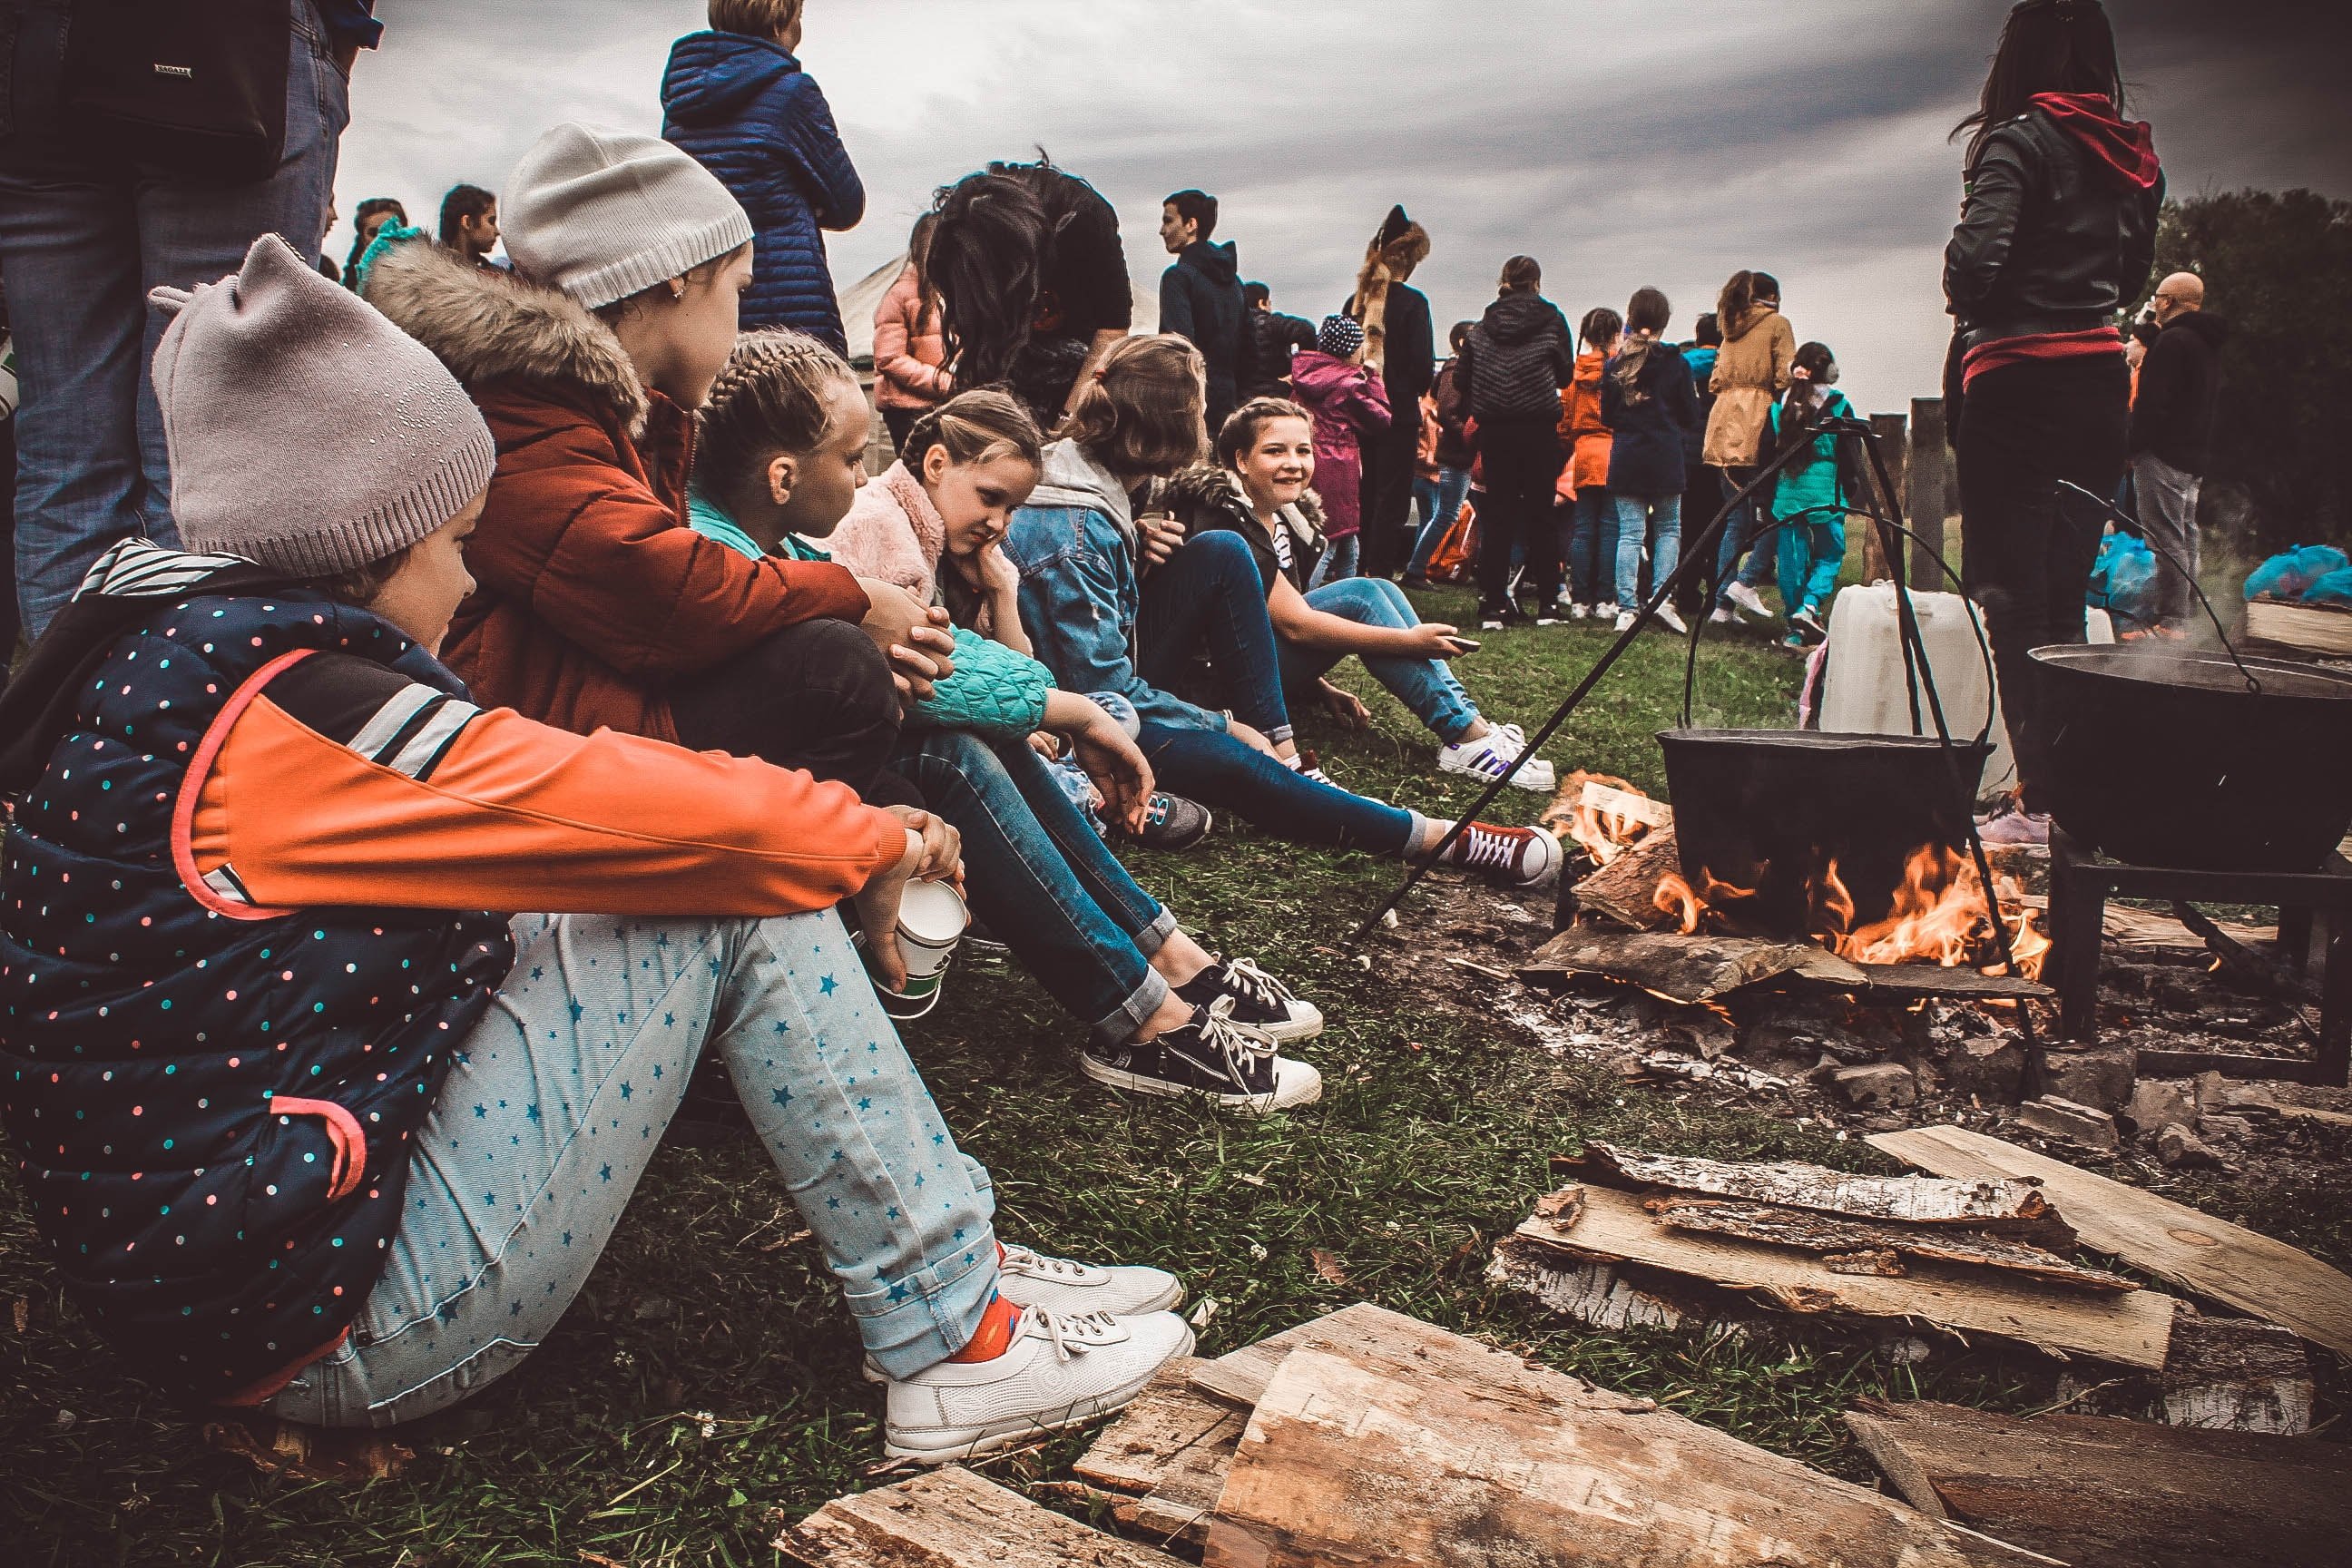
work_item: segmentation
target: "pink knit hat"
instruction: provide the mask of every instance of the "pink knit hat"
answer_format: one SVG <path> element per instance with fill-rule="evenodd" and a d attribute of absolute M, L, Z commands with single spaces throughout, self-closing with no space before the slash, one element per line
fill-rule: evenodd
<path fill-rule="evenodd" d="M 488 487 L 496 458 L 491 433 L 459 384 L 431 353 L 350 291 L 328 280 L 273 234 L 254 241 L 238 272 L 190 291 L 159 287 L 148 298 L 171 317 L 152 365 L 169 458 L 173 514 L 186 549 L 241 556 L 286 572 L 315 576 L 334 575 L 393 555 L 436 530 Z"/>

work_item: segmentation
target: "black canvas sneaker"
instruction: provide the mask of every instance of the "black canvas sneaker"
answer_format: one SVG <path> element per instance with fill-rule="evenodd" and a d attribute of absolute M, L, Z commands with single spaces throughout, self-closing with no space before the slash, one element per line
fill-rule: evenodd
<path fill-rule="evenodd" d="M 1195 1010 L 1189 1023 L 1148 1041 L 1132 1041 L 1118 1046 L 1089 1045 L 1081 1056 L 1081 1070 L 1096 1082 L 1151 1096 L 1209 1098 L 1222 1106 L 1264 1113 L 1317 1100 L 1320 1095 L 1320 1075 L 1312 1066 L 1279 1058 L 1274 1042 L 1262 1032 L 1233 1021 L 1233 998 L 1220 996 L 1212 1005 Z"/>

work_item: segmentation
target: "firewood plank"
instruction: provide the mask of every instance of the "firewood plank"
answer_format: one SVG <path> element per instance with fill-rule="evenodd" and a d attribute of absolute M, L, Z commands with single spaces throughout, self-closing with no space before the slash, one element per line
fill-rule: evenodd
<path fill-rule="evenodd" d="M 2352 1447 L 2305 1438 L 2168 1426 L 2099 1416 L 2046 1415 L 2025 1418 L 1927 1402 L 1868 1405 L 1845 1416 L 1862 1447 L 1913 1504 L 2084 1568 L 2335 1568 L 2352 1539 Z"/>
<path fill-rule="evenodd" d="M 1571 929 L 1550 939 L 1517 971 L 1521 978 L 1537 982 L 1565 975 L 1592 975 L 1633 985 L 1670 1000 L 1688 1004 L 1710 1001 L 1741 988 L 1790 974 L 1801 973 L 1832 986 L 1859 987 L 1867 983 L 1864 969 L 1813 943 L 1666 932 L 1623 932 Z"/>
<path fill-rule="evenodd" d="M 1668 916 L 1656 907 L 1655 895 L 1659 880 L 1669 872 L 1679 874 L 1680 861 L 1671 824 L 1648 834 L 1620 855 L 1576 883 L 1572 892 L 1579 910 L 1591 911 L 1633 931 L 1652 931 L 1668 923 Z"/>
<path fill-rule="evenodd" d="M 1283 1357 L 1301 1347 L 1337 1351 L 1369 1343 L 1404 1352 L 1452 1339 L 1446 1331 L 1368 1303 L 1359 1303 L 1315 1318 L 1216 1359 L 1192 1364 L 1187 1381 L 1192 1391 L 1245 1410 L 1255 1405 Z"/>
<path fill-rule="evenodd" d="M 2283 1325 L 2341 1355 L 2352 1356 L 2352 1279 L 2299 1249 L 2167 1199 L 1979 1132 L 1950 1125 L 1871 1135 L 1869 1142 L 1899 1160 L 1947 1177 L 1991 1180 L 2037 1178 L 2090 1248 L 2111 1255 L 2183 1289 Z"/>
<path fill-rule="evenodd" d="M 2152 1370 L 2165 1363 L 2175 1301 L 2161 1293 L 2139 1289 L 2108 1297 L 2065 1291 L 1931 1260 L 1922 1260 L 1901 1279 L 1835 1272 L 1820 1258 L 1750 1243 L 1669 1229 L 1646 1212 L 1636 1196 L 1612 1189 L 1587 1186 L 1583 1214 L 1571 1230 L 1533 1216 L 1514 1233 L 1524 1240 L 1581 1257 L 1643 1265 L 1759 1297 L 1782 1310 L 1913 1319 L 1967 1333 L 1992 1334 L 2065 1355 L 2079 1355 Z"/>
<path fill-rule="evenodd" d="M 1121 1526 L 1163 1541 L 1201 1542 L 1246 1422 L 1246 1413 L 1192 1390 L 1186 1379 L 1208 1362 L 1188 1357 L 1171 1363 L 1076 1461 L 1073 1471 L 1086 1482 L 1120 1496 L 1112 1511 Z"/>
<path fill-rule="evenodd" d="M 1366 1568 L 1372 1564 L 1575 1563 L 1587 1568 L 1695 1568 L 1812 1563 L 1854 1568 L 1979 1568 L 2047 1562 L 1925 1517 L 1881 1494 L 1830 1477 L 1686 1419 L 1452 1335 L 1410 1355 L 1362 1345 L 1343 1353 L 1297 1348 L 1282 1362 L 1252 1417 L 1204 1547 L 1203 1568 Z"/>
<path fill-rule="evenodd" d="M 950 1466 L 895 1485 L 835 1499 L 784 1532 L 772 1544 L 790 1560 L 811 1568 L 1171 1568 L 1180 1560 L 1087 1527 L 961 1468 Z"/>
<path fill-rule="evenodd" d="M 1857 1220 L 1767 1204 L 1677 1195 L 1651 1200 L 1646 1206 L 1674 1228 L 1724 1235 L 1823 1254 L 1871 1250 L 2011 1271 L 2049 1283 L 2099 1292 L 2118 1293 L 2137 1289 L 2137 1283 L 2124 1276 L 2078 1264 L 2031 1245 L 1971 1233 L 1953 1226 L 1907 1226 Z"/>

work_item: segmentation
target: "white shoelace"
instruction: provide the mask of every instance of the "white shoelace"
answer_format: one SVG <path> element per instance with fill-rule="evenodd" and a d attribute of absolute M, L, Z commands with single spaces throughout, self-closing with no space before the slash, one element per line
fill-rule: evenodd
<path fill-rule="evenodd" d="M 1234 959 L 1223 963 L 1228 989 L 1239 992 L 1248 999 L 1268 1008 L 1281 1008 L 1295 999 L 1295 994 L 1281 982 L 1247 959 Z"/>
<path fill-rule="evenodd" d="M 1518 841 L 1496 830 L 1474 826 L 1465 830 L 1456 845 L 1454 852 L 1459 865 L 1474 868 L 1491 867 L 1497 869 L 1512 869 Z"/>
<path fill-rule="evenodd" d="M 1092 1346 L 1113 1342 L 1117 1333 L 1116 1322 L 1108 1313 L 1064 1314 L 1033 1308 L 1024 1310 L 1031 1322 L 1043 1329 L 1052 1343 L 1057 1361 L 1068 1362 L 1076 1352 Z"/>
<path fill-rule="evenodd" d="M 1087 1267 L 1073 1260 L 1043 1255 L 1025 1246 L 1007 1245 L 1003 1247 L 1000 1268 L 1001 1271 L 1063 1278 L 1083 1278 Z"/>
<path fill-rule="evenodd" d="M 1203 1039 L 1219 1052 L 1231 1079 L 1238 1085 L 1247 1082 L 1247 1068 L 1252 1058 L 1275 1056 L 1279 1048 L 1271 1037 L 1247 1025 L 1235 1022 L 1231 1018 L 1235 1001 L 1230 996 L 1220 996 L 1207 1007 Z"/>

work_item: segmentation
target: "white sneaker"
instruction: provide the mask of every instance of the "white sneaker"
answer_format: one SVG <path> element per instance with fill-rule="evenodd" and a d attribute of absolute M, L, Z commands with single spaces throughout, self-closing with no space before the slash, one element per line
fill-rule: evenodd
<path fill-rule="evenodd" d="M 1526 734 L 1517 724 L 1491 725 L 1486 736 L 1444 746 L 1439 750 L 1438 760 L 1441 771 L 1468 774 L 1489 782 L 1502 775 L 1526 750 Z M 1516 786 L 1549 794 L 1556 788 L 1556 773 L 1551 763 L 1536 758 L 1520 766 L 1510 780 Z"/>
<path fill-rule="evenodd" d="M 1613 628 L 1616 632 L 1621 634 L 1631 629 L 1635 624 L 1638 617 L 1635 612 L 1629 610 L 1622 610 L 1617 613 Z"/>
<path fill-rule="evenodd" d="M 1660 605 L 1656 613 L 1655 619 L 1675 633 L 1680 635 L 1687 635 L 1688 628 L 1673 605 L 1669 603 Z"/>
<path fill-rule="evenodd" d="M 1717 626 L 1733 624 L 1737 618 L 1730 608 L 1719 605 L 1710 614 L 1707 618 L 1707 624 Z"/>
<path fill-rule="evenodd" d="M 1003 1246 L 998 1284 L 999 1294 L 1015 1306 L 1066 1316 L 1094 1314 L 1131 1317 L 1171 1310 L 1184 1299 L 1181 1284 L 1168 1271 L 1142 1266 L 1099 1266 L 1043 1255 L 1024 1246 Z"/>
<path fill-rule="evenodd" d="M 885 1454 L 933 1465 L 992 1453 L 1118 1411 L 1130 1403 L 1170 1360 L 1192 1352 L 1195 1337 L 1181 1317 L 1168 1311 L 1125 1319 L 1097 1313 L 1066 1317 L 1039 1309 L 1024 1309 L 1008 1350 L 990 1362 L 943 1362 L 886 1386 Z"/>
<path fill-rule="evenodd" d="M 1771 619 L 1771 613 L 1754 588 L 1741 582 L 1736 581 L 1723 590 L 1722 598 L 1739 610 L 1758 618 Z"/>
<path fill-rule="evenodd" d="M 1591 608 L 1591 617 L 1595 619 L 1613 619 L 1621 614 L 1621 608 L 1614 601 L 1600 603 Z"/>
<path fill-rule="evenodd" d="M 1591 617 L 1595 612 L 1591 607 L 1580 603 L 1571 603 L 1569 611 L 1570 618 L 1573 620 L 1582 620 Z"/>

